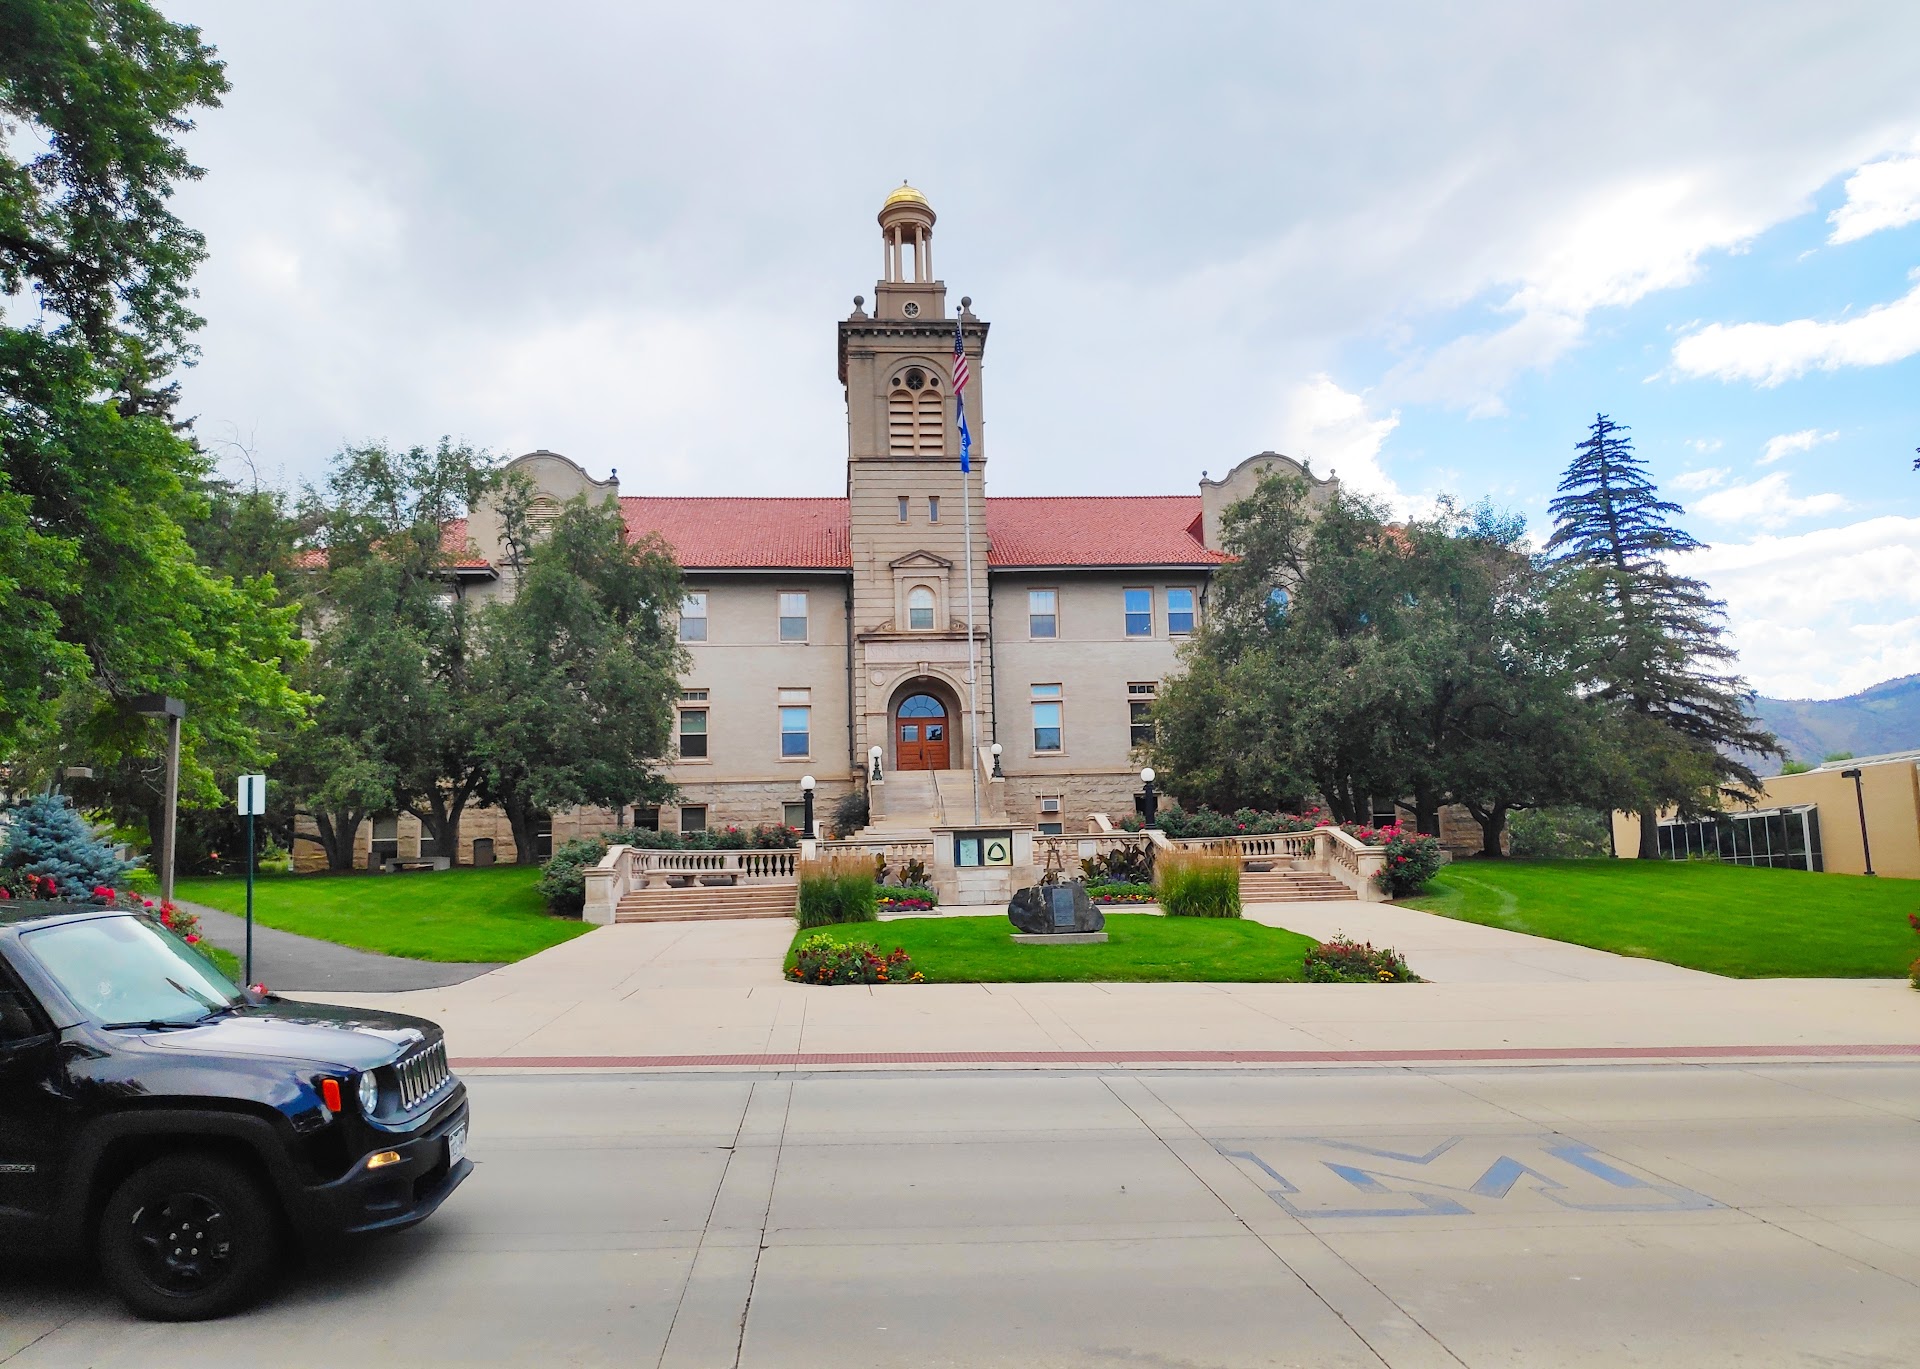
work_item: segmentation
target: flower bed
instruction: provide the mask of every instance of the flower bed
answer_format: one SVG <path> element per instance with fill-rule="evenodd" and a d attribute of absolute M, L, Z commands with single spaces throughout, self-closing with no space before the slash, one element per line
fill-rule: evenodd
<path fill-rule="evenodd" d="M 841 984 L 924 983 L 924 975 L 914 968 L 911 958 L 901 947 L 883 955 L 875 944 L 867 942 L 842 942 L 824 934 L 815 934 L 800 942 L 786 971 L 787 978 L 801 983 L 826 985 Z"/>
<path fill-rule="evenodd" d="M 937 892 L 923 885 L 882 885 L 876 891 L 876 909 L 877 913 L 928 911 L 939 905 Z"/>
<path fill-rule="evenodd" d="M 1375 949 L 1368 943 L 1355 942 L 1343 935 L 1314 946 L 1305 956 L 1305 980 L 1316 983 L 1410 982 L 1414 980 L 1403 957 L 1391 948 Z"/>
<path fill-rule="evenodd" d="M 1105 883 L 1088 885 L 1087 892 L 1090 899 L 1094 904 L 1111 905 L 1154 903 L 1156 897 L 1152 885 L 1143 883 Z"/>
<path fill-rule="evenodd" d="M 18 870 L 6 870 L 0 882 L 0 900 L 36 902 L 57 901 L 65 905 L 86 904 L 140 910 L 153 916 L 165 927 L 190 944 L 197 945 L 203 940 L 198 915 L 169 903 L 163 904 L 134 891 L 96 884 L 84 897 L 62 896 L 58 881 L 52 877 Z"/>

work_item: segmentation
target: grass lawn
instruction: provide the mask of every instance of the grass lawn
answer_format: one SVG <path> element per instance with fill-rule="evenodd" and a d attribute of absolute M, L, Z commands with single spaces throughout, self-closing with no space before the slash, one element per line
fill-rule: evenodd
<path fill-rule="evenodd" d="M 360 873 L 262 876 L 255 883 L 255 918 L 263 925 L 343 945 L 401 957 L 443 962 L 512 962 L 590 931 L 589 925 L 548 915 L 534 889 L 537 867 L 499 866 L 390 875 Z M 238 914 L 245 912 L 245 879 L 224 876 L 181 879 L 176 886 L 179 898 Z"/>
<path fill-rule="evenodd" d="M 1902 977 L 1920 949 L 1907 920 L 1908 913 L 1920 910 L 1920 882 L 1695 862 L 1594 859 L 1554 861 L 1461 861 L 1444 867 L 1426 893 L 1405 905 L 1460 919 L 1735 977 Z"/>
<path fill-rule="evenodd" d="M 1009 937 L 1013 929 L 1006 916 L 901 918 L 881 923 L 846 924 L 800 931 L 793 944 L 820 931 L 842 941 L 871 941 L 884 952 L 903 946 L 930 983 L 1026 982 L 1294 982 L 1302 980 L 1304 955 L 1316 939 L 1254 922 L 1230 919 L 1172 918 L 1138 914 L 1108 914 L 1105 924 L 1110 940 L 1104 944 L 1045 946 L 1014 943 Z M 785 964 L 794 962 L 791 947 Z"/>

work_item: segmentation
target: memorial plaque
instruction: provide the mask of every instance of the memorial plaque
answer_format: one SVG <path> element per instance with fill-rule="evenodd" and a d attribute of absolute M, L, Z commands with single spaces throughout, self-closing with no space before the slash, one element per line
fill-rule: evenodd
<path fill-rule="evenodd" d="M 1046 890 L 1050 904 L 1052 926 L 1056 928 L 1070 930 L 1075 928 L 1077 921 L 1075 891 L 1072 886 L 1052 886 Z"/>

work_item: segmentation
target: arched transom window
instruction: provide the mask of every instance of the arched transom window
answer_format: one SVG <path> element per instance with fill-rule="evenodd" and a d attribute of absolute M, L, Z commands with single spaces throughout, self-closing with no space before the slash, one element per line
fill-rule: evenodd
<path fill-rule="evenodd" d="M 890 384 L 888 401 L 889 453 L 893 455 L 939 456 L 944 453 L 944 410 L 941 378 L 925 367 L 911 366 L 894 375 Z"/>
<path fill-rule="evenodd" d="M 934 626 L 935 597 L 931 589 L 924 586 L 916 586 L 910 590 L 907 597 L 909 630 L 931 630 Z"/>

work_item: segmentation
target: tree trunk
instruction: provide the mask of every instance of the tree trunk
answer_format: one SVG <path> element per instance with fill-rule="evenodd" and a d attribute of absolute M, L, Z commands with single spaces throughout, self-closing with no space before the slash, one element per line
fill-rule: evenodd
<path fill-rule="evenodd" d="M 459 830 L 465 804 L 472 793 L 471 787 L 464 787 L 450 798 L 438 792 L 429 795 L 425 804 L 409 805 L 406 810 L 419 820 L 423 828 L 433 839 L 437 852 L 447 857 L 451 866 L 459 866 Z"/>
<path fill-rule="evenodd" d="M 1639 810 L 1640 828 L 1638 854 L 1639 859 L 1653 860 L 1659 858 L 1658 830 L 1659 808 L 1650 805 Z"/>
<path fill-rule="evenodd" d="M 1502 837 L 1507 821 L 1509 809 L 1505 803 L 1497 803 L 1483 813 L 1476 811 L 1474 815 L 1482 830 L 1483 842 L 1481 854 L 1482 858 L 1496 859 L 1505 857 L 1506 853 L 1502 845 Z"/>
<path fill-rule="evenodd" d="M 537 813 L 531 804 L 515 798 L 502 798 L 501 805 L 508 819 L 516 848 L 515 861 L 516 865 L 528 865 L 537 863 L 535 848 L 537 840 Z"/>
<path fill-rule="evenodd" d="M 324 811 L 316 810 L 310 813 L 315 822 L 317 836 L 295 832 L 295 839 L 312 841 L 321 846 L 330 872 L 347 872 L 353 870 L 353 848 L 359 825 L 364 819 L 364 813 L 353 810 Z"/>

